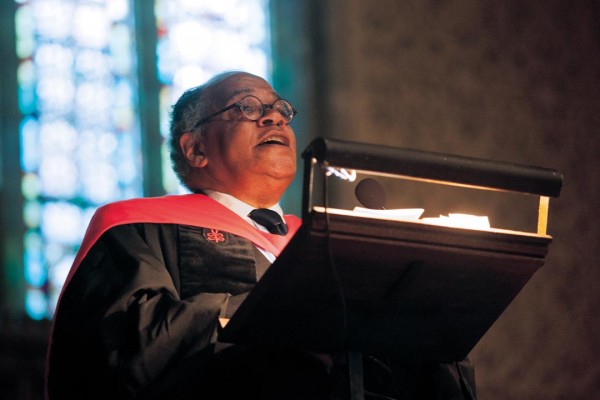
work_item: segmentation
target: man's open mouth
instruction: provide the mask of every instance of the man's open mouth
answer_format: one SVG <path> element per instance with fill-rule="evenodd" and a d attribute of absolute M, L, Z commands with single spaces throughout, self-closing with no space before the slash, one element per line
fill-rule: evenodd
<path fill-rule="evenodd" d="M 259 146 L 268 145 L 277 145 L 288 146 L 287 140 L 288 139 L 281 135 L 271 135 L 267 137 L 264 140 L 259 143 Z"/>

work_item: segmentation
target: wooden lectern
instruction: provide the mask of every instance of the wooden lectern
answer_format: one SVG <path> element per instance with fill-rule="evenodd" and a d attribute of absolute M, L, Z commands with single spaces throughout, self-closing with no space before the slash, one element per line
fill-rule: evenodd
<path fill-rule="evenodd" d="M 544 261 L 552 238 L 546 234 L 548 198 L 559 196 L 563 178 L 557 171 L 448 155 L 320 138 L 313 141 L 304 153 L 303 225 L 286 248 L 249 294 L 219 336 L 222 342 L 295 346 L 316 351 L 386 354 L 409 359 L 415 358 L 447 363 L 463 359 L 502 313 Z M 315 205 L 315 184 L 320 178 L 326 193 L 327 181 L 340 174 L 348 176 L 363 173 L 375 176 L 387 176 L 489 190 L 519 192 L 540 196 L 538 232 L 532 233 L 496 229 L 478 230 L 428 224 L 418 220 L 392 220 L 358 216 L 350 210 L 332 208 L 327 204 Z"/>

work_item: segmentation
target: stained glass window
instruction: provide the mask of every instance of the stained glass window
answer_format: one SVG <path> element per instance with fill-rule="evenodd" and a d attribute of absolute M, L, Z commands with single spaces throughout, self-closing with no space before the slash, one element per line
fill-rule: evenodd
<path fill-rule="evenodd" d="M 243 70 L 269 79 L 271 67 L 269 63 L 270 57 L 268 10 L 268 2 L 264 0 L 203 0 L 156 0 L 158 75 L 158 79 L 162 86 L 160 95 L 161 123 L 161 133 L 165 139 L 168 135 L 168 125 L 171 106 L 185 90 L 203 83 L 215 74 L 229 70 Z M 181 191 L 171 170 L 168 151 L 163 144 L 163 186 L 167 192 Z"/>
<path fill-rule="evenodd" d="M 27 314 L 35 319 L 50 317 L 65 278 L 92 213 L 100 205 L 113 200 L 142 195 L 140 144 L 140 136 L 135 108 L 136 85 L 133 34 L 133 14 L 128 0 L 20 0 L 16 13 L 17 51 L 20 63 L 18 68 L 19 104 L 23 117 L 20 130 L 21 142 L 22 193 L 25 200 L 23 216 L 27 230 L 24 240 L 24 265 L 26 285 L 25 306 Z"/>
<path fill-rule="evenodd" d="M 17 34 L 19 105 L 23 118 L 20 125 L 23 208 L 23 219 L 27 229 L 24 239 L 25 308 L 28 315 L 34 319 L 51 318 L 56 301 L 90 218 L 97 207 L 111 201 L 143 195 L 140 117 L 135 96 L 145 88 L 138 88 L 135 45 L 133 0 L 16 0 L 17 8 L 15 19 Z M 269 29 L 267 0 L 156 0 L 136 3 L 137 7 L 154 7 L 157 24 L 156 34 L 157 44 L 156 55 L 161 108 L 160 129 L 163 136 L 167 136 L 170 107 L 185 89 L 202 83 L 215 74 L 226 70 L 241 69 L 268 78 L 270 72 Z M 170 193 L 181 191 L 171 171 L 168 153 L 163 145 L 163 187 Z"/>

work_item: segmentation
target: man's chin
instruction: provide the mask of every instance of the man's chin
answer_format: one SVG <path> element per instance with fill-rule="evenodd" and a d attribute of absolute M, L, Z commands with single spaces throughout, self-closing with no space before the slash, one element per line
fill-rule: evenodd
<path fill-rule="evenodd" d="M 281 180 L 283 184 L 289 185 L 293 180 L 296 174 L 296 168 L 295 164 L 291 165 L 272 165 L 268 173 L 269 176 L 278 180 Z"/>
<path fill-rule="evenodd" d="M 283 181 L 287 181 L 287 184 L 291 183 L 295 177 L 296 172 L 295 169 L 292 171 L 282 171 L 278 170 L 270 175 L 275 178 Z"/>

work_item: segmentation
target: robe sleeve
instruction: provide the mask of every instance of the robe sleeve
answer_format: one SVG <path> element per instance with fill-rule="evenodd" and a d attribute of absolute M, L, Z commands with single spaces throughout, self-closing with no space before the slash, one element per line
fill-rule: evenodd
<path fill-rule="evenodd" d="M 214 342 L 216 325 L 220 313 L 226 306 L 228 294 L 224 293 L 201 293 L 182 299 L 178 291 L 178 279 L 176 225 L 131 224 L 112 228 L 97 241 L 86 256 L 81 266 L 64 292 L 56 318 L 50 363 L 52 373 L 49 377 L 50 393 L 60 394 L 60 384 L 69 381 L 81 386 L 79 392 L 85 397 L 85 391 L 92 387 L 101 392 L 123 394 L 126 398 L 142 395 L 150 383 L 155 382 L 169 369 L 175 368 L 192 355 L 205 350 Z M 70 391 L 78 389 L 71 386 Z"/>

